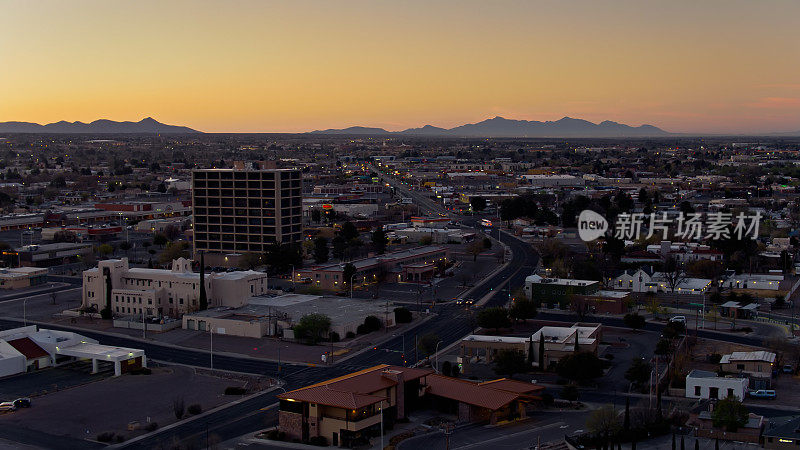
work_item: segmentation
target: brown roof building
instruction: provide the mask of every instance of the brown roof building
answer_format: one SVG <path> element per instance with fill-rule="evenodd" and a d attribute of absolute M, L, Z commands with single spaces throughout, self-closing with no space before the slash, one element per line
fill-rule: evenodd
<path fill-rule="evenodd" d="M 324 437 L 331 445 L 348 447 L 368 443 L 370 438 L 380 434 L 382 416 L 385 429 L 390 429 L 397 419 L 405 418 L 412 410 L 432 407 L 447 413 L 457 414 L 460 421 L 485 421 L 491 423 L 525 417 L 525 403 L 540 399 L 535 395 L 545 388 L 533 384 L 504 379 L 481 383 L 476 383 L 435 374 L 431 370 L 380 365 L 289 392 L 280 395 L 279 428 L 291 439 L 299 439 L 305 442 L 317 437 Z"/>

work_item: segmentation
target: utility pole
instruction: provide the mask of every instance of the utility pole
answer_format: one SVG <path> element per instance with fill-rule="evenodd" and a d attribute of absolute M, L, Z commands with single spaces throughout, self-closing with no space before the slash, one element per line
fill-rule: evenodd
<path fill-rule="evenodd" d="M 445 425 L 444 430 L 445 439 L 446 443 L 446 450 L 450 450 L 450 435 L 452 431 L 449 425 Z"/>
<path fill-rule="evenodd" d="M 213 369 L 213 326 L 210 326 L 209 330 L 210 332 L 210 367 L 212 371 Z"/>

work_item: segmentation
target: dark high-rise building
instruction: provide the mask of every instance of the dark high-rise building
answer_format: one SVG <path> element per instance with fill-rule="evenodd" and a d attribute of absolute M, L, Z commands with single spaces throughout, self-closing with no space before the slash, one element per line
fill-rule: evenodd
<path fill-rule="evenodd" d="M 235 265 L 244 254 L 251 253 L 261 255 L 271 243 L 292 243 L 302 241 L 302 182 L 300 169 L 277 169 L 263 162 L 246 163 L 236 162 L 233 169 L 206 169 L 194 170 L 192 176 L 194 227 L 194 252 L 206 252 L 205 262 L 209 265 Z"/>

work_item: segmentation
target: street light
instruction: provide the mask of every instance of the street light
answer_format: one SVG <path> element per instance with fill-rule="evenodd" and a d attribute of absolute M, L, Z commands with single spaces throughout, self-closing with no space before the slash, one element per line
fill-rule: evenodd
<path fill-rule="evenodd" d="M 23 316 L 24 326 L 27 326 L 26 313 L 26 305 L 28 298 L 25 298 L 23 301 Z"/>
<path fill-rule="evenodd" d="M 353 280 L 356 274 L 357 273 L 355 273 L 351 275 L 350 280 L 350 298 L 353 298 Z"/>
<path fill-rule="evenodd" d="M 435 349 L 434 357 L 435 355 L 435 365 L 434 369 L 437 374 L 439 373 L 438 370 L 438 348 L 442 341 L 440 340 L 438 340 Z"/>
<path fill-rule="evenodd" d="M 213 370 L 213 326 L 209 324 L 210 338 L 210 369 Z"/>
<path fill-rule="evenodd" d="M 292 291 L 294 291 L 295 285 L 295 265 L 292 264 L 291 267 L 292 268 L 291 275 Z"/>

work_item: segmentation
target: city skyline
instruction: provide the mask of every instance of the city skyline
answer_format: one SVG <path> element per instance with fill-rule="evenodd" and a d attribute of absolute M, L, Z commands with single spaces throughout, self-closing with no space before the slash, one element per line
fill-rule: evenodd
<path fill-rule="evenodd" d="M 770 7 L 745 1 L 675 2 L 656 5 L 630 1 L 553 3 L 540 1 L 523 3 L 439 2 L 434 4 L 377 2 L 243 2 L 223 8 L 212 2 L 144 2 L 119 7 L 91 1 L 66 4 L 47 2 L 10 2 L 0 20 L 0 49 L 10 63 L 0 86 L 0 121 L 55 122 L 59 121 L 136 120 L 147 116 L 209 132 L 299 132 L 359 125 L 395 131 L 429 124 L 447 128 L 496 116 L 527 120 L 556 120 L 567 115 L 596 122 L 610 120 L 631 125 L 651 124 L 674 133 L 702 134 L 794 132 L 800 130 L 800 75 L 799 42 L 791 36 L 800 21 L 800 3 L 773 0 Z"/>

